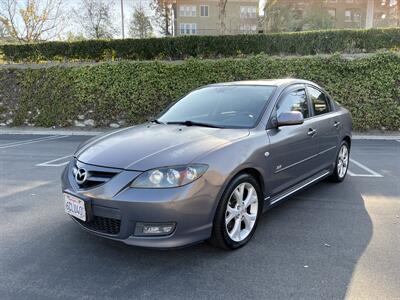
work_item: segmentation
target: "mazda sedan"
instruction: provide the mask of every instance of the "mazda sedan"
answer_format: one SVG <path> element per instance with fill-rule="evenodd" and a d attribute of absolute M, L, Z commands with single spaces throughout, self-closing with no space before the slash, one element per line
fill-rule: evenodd
<path fill-rule="evenodd" d="M 81 145 L 62 175 L 62 187 L 66 212 L 83 228 L 92 233 L 132 245 L 160 248 L 180 247 L 206 240 L 217 246 L 227 249 L 236 249 L 244 245 L 252 238 L 262 213 L 296 192 L 327 177 L 337 182 L 343 181 L 346 175 L 349 162 L 352 122 L 349 112 L 332 99 L 326 91 L 313 82 L 291 79 L 254 81 L 213 84 L 194 90 L 169 107 L 155 119 L 148 123 L 123 129 L 96 137 Z"/>

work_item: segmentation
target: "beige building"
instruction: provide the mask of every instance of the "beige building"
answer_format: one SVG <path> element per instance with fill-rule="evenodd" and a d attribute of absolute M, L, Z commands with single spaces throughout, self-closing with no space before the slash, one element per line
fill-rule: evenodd
<path fill-rule="evenodd" d="M 335 22 L 336 28 L 367 28 L 393 26 L 397 26 L 396 18 L 397 0 L 323 0 L 323 8 L 328 10 L 328 12 L 332 17 Z"/>
<path fill-rule="evenodd" d="M 176 0 L 173 5 L 174 15 L 174 35 L 178 36 L 183 35 L 208 35 L 258 33 L 259 26 L 259 0 L 227 0 L 224 22 L 225 26 L 221 26 L 219 0 Z"/>
<path fill-rule="evenodd" d="M 397 26 L 400 24 L 398 19 L 399 13 L 400 0 L 310 0 L 306 1 L 294 0 L 278 0 L 277 4 L 291 7 L 296 11 L 296 15 L 300 18 L 304 16 L 307 10 L 312 6 L 319 6 L 321 10 L 324 10 L 328 12 L 334 22 L 335 28 L 367 28 L 378 27 Z M 267 6 L 264 14 L 268 14 Z"/>

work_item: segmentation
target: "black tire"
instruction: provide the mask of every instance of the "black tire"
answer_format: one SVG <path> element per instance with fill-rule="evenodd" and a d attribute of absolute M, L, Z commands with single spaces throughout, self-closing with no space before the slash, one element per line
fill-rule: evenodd
<path fill-rule="evenodd" d="M 252 175 L 248 174 L 240 174 L 232 180 L 226 188 L 220 201 L 215 214 L 213 225 L 212 235 L 209 241 L 213 245 L 217 247 L 229 250 L 237 249 L 245 245 L 252 237 L 257 227 L 258 222 L 263 210 L 263 198 L 260 186 L 258 182 Z M 239 242 L 232 240 L 228 234 L 225 222 L 226 209 L 230 198 L 235 189 L 242 183 L 250 183 L 254 188 L 257 194 L 258 202 L 257 217 L 252 229 L 246 238 Z"/>
<path fill-rule="evenodd" d="M 350 149 L 349 145 L 347 141 L 343 140 L 341 144 L 340 145 L 339 150 L 336 156 L 335 165 L 333 172 L 329 178 L 332 182 L 340 183 L 341 182 L 344 180 L 347 174 L 348 167 L 349 161 L 349 157 L 348 160 L 348 161 L 345 173 L 343 174 L 345 175 L 340 176 L 338 167 L 339 157 L 342 147 L 346 147 L 347 149 L 348 156 L 350 155 Z"/>

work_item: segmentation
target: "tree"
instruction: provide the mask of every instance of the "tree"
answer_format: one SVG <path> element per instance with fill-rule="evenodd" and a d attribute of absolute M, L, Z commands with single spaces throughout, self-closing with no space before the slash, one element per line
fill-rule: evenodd
<path fill-rule="evenodd" d="M 62 0 L 28 0 L 24 1 L 16 0 L 0 0 L 0 22 L 7 32 L 10 37 L 21 42 L 31 42 L 42 41 L 56 37 L 62 29 L 64 20 L 61 8 L 62 4 Z"/>
<path fill-rule="evenodd" d="M 400 0 L 397 0 L 396 9 L 395 7 L 396 12 L 395 16 L 396 20 L 396 26 L 400 26 Z"/>
<path fill-rule="evenodd" d="M 0 23 L 0 39 L 2 39 L 8 37 L 8 33 L 6 29 L 2 23 Z"/>
<path fill-rule="evenodd" d="M 150 5 L 151 9 L 155 12 L 154 21 L 157 24 L 160 29 L 160 33 L 166 36 L 173 35 L 173 26 L 172 22 L 173 12 L 172 6 L 174 1 L 172 0 L 152 0 L 151 4 Z"/>
<path fill-rule="evenodd" d="M 218 3 L 219 9 L 219 33 L 222 35 L 226 33 L 226 26 L 225 22 L 226 12 L 226 7 L 228 0 L 219 0 L 219 5 Z"/>
<path fill-rule="evenodd" d="M 74 10 L 75 17 L 82 27 L 84 34 L 89 38 L 99 39 L 104 38 L 112 38 L 116 31 L 113 25 L 112 18 L 113 20 L 112 11 L 113 1 L 103 0 L 81 0 L 81 4 L 78 10 Z"/>
<path fill-rule="evenodd" d="M 65 36 L 64 39 L 69 42 L 84 41 L 85 39 L 85 38 L 82 33 L 77 33 L 79 34 L 69 31 L 68 31 Z"/>
<path fill-rule="evenodd" d="M 265 26 L 267 32 L 277 32 L 294 31 L 298 31 L 302 29 L 302 20 L 299 19 L 292 7 L 285 5 L 279 3 L 279 1 L 270 1 L 272 2 L 267 2 L 267 6 L 265 10 Z"/>
<path fill-rule="evenodd" d="M 382 0 L 378 2 L 379 8 L 380 13 L 375 15 L 374 26 L 379 27 L 384 27 L 399 26 L 400 24 L 400 0 L 395 1 L 391 0 Z"/>
<path fill-rule="evenodd" d="M 146 14 L 144 8 L 141 6 L 135 8 L 133 14 L 131 22 L 130 21 L 129 32 L 130 36 L 136 38 L 146 38 L 151 37 L 153 32 L 153 28 L 151 24 L 150 19 Z"/>
<path fill-rule="evenodd" d="M 317 2 L 311 4 L 311 6 L 306 12 L 303 20 L 302 29 L 312 30 L 329 29 L 334 28 L 335 24 L 334 20 L 332 18 L 327 11 L 327 10 L 322 8 L 321 3 Z"/>

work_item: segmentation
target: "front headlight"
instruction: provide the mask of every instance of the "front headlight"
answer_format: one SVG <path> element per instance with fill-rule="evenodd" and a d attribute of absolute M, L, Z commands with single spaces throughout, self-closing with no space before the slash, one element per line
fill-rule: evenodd
<path fill-rule="evenodd" d="M 198 179 L 204 174 L 208 167 L 207 165 L 194 164 L 196 165 L 183 166 L 169 167 L 164 167 L 150 170 L 145 172 L 138 177 L 132 182 L 130 186 L 134 188 L 169 188 L 182 186 L 190 183 Z"/>

